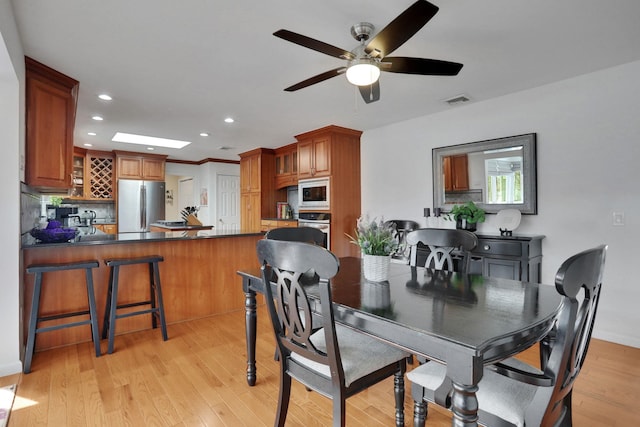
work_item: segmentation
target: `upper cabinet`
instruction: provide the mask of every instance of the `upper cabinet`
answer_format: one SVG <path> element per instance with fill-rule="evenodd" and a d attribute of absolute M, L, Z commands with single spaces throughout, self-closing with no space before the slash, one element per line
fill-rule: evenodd
<path fill-rule="evenodd" d="M 73 153 L 73 137 L 78 88 L 79 82 L 32 59 L 25 56 L 26 78 L 26 153 L 25 178 L 26 184 L 44 192 L 69 192 L 74 186 Z"/>
<path fill-rule="evenodd" d="M 114 157 L 112 153 L 108 152 L 86 150 L 78 147 L 74 147 L 73 164 L 73 187 L 70 196 L 71 199 L 88 200 L 101 200 L 103 201 L 114 200 Z"/>
<path fill-rule="evenodd" d="M 78 199 L 84 199 L 85 195 L 85 179 L 86 163 L 85 165 L 86 150 L 78 147 L 74 147 L 73 160 L 73 186 L 70 195 L 71 198 Z"/>
<path fill-rule="evenodd" d="M 304 136 L 299 135 L 295 138 L 300 138 L 298 145 L 298 179 L 304 179 L 331 175 L 331 135 L 327 133 L 322 133 L 315 135 L 304 134 Z"/>
<path fill-rule="evenodd" d="M 117 179 L 139 179 L 160 181 L 164 181 L 165 177 L 165 171 L 166 155 L 160 155 L 144 154 L 132 152 L 115 151 L 117 163 L 116 170 Z"/>
<path fill-rule="evenodd" d="M 446 191 L 460 191 L 469 189 L 468 168 L 468 159 L 466 154 L 459 155 L 447 156 L 443 158 L 443 165 L 444 185 Z"/>
<path fill-rule="evenodd" d="M 298 152 L 297 143 L 295 143 L 276 149 L 275 154 L 275 166 L 276 170 L 275 177 L 275 188 L 278 189 L 297 185 L 298 181 Z"/>
<path fill-rule="evenodd" d="M 86 179 L 87 198 L 91 200 L 115 200 L 115 182 L 114 180 L 115 162 L 113 154 L 109 152 L 92 151 L 88 151 L 86 157 L 87 170 Z"/>

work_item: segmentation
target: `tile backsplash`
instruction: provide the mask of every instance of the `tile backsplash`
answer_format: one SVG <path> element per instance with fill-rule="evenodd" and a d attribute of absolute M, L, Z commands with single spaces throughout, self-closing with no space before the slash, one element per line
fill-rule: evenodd
<path fill-rule="evenodd" d="M 43 196 L 25 184 L 21 182 L 20 192 L 21 190 L 21 222 L 20 226 L 22 235 L 28 233 L 31 229 L 39 224 L 41 216 L 47 216 L 46 204 L 49 200 L 49 196 Z M 79 200 L 68 203 L 63 203 L 78 207 L 78 214 L 82 215 L 86 209 L 96 211 L 96 218 L 115 219 L 115 204 L 112 202 L 96 202 Z"/>
<path fill-rule="evenodd" d="M 39 223 L 41 214 L 41 196 L 25 184 L 21 183 L 21 189 L 20 187 L 21 195 L 20 199 L 21 207 L 21 215 L 20 228 L 21 234 L 27 233 Z"/>

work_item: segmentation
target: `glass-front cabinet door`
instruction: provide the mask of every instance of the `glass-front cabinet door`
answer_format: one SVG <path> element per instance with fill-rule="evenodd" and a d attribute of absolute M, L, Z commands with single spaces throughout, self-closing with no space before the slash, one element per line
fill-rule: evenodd
<path fill-rule="evenodd" d="M 73 184 L 70 196 L 73 198 L 83 199 L 85 196 L 84 182 L 85 164 L 85 152 L 74 151 L 73 159 L 72 180 L 72 184 Z"/>

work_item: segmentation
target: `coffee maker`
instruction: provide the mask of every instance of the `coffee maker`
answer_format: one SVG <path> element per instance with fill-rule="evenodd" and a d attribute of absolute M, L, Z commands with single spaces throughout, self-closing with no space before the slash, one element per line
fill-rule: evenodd
<path fill-rule="evenodd" d="M 78 213 L 78 206 L 60 206 L 55 208 L 55 219 L 60 222 L 61 222 L 64 227 L 71 227 L 80 225 L 80 216 Z"/>

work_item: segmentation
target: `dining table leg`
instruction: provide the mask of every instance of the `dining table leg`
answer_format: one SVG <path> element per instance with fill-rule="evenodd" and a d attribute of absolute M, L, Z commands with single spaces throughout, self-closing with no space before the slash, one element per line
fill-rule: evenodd
<path fill-rule="evenodd" d="M 469 385 L 458 383 L 452 380 L 451 410 L 453 415 L 452 420 L 452 427 L 474 427 L 478 426 L 478 403 L 476 393 L 478 389 L 477 385 Z"/>
<path fill-rule="evenodd" d="M 256 302 L 256 293 L 250 288 L 249 279 L 245 277 L 243 280 L 243 288 L 245 295 L 245 328 L 247 352 L 247 382 L 249 386 L 254 386 L 257 378 L 256 371 L 255 351 L 256 345 L 256 329 L 257 325 Z"/>

